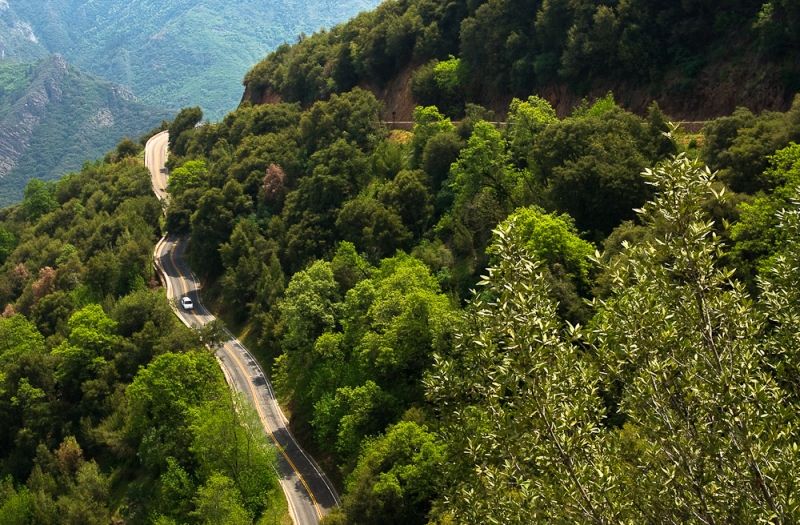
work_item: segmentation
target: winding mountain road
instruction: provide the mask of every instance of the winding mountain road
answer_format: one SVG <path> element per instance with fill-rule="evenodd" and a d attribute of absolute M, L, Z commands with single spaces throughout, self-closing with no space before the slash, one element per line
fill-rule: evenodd
<path fill-rule="evenodd" d="M 330 509 L 339 504 L 338 495 L 322 470 L 311 457 L 304 452 L 288 429 L 288 422 L 280 408 L 271 385 L 258 362 L 239 340 L 229 333 L 230 339 L 217 351 L 217 356 L 230 387 L 244 394 L 256 408 L 265 430 L 278 449 L 277 466 L 281 484 L 288 501 L 290 513 L 295 525 L 315 525 Z M 168 234 L 156 245 L 154 256 L 156 265 L 166 284 L 167 296 L 173 300 L 187 295 L 194 302 L 194 308 L 188 311 L 176 306 L 176 315 L 188 326 L 202 326 L 216 319 L 203 305 L 198 290 L 198 281 L 184 260 L 184 253 L 188 244 L 188 237 Z M 162 171 L 167 156 L 168 132 L 162 132 L 148 140 L 145 150 L 145 163 L 151 173 L 154 191 L 161 201 L 166 201 L 166 174 Z"/>

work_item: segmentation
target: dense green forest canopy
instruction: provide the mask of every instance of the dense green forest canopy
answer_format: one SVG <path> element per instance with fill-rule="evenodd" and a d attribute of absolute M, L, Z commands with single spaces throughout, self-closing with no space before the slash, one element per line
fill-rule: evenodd
<path fill-rule="evenodd" d="M 624 4 L 607 8 L 549 0 L 527 6 L 499 2 L 434 4 L 389 2 L 345 25 L 282 48 L 251 72 L 287 101 L 259 106 L 246 101 L 218 122 L 204 122 L 201 107 L 186 107 L 164 126 L 171 132 L 166 218 L 139 158 L 141 146 L 130 140 L 57 183 L 34 180 L 27 185 L 22 204 L 0 210 L 0 411 L 2 424 L 0 516 L 21 524 L 123 520 L 127 523 L 271 523 L 281 512 L 279 488 L 258 421 L 242 400 L 228 393 L 205 334 L 178 324 L 154 278 L 151 250 L 162 229 L 191 238 L 186 258 L 204 283 L 204 298 L 240 333 L 266 366 L 296 434 L 340 486 L 343 504 L 323 519 L 324 524 L 645 523 L 794 523 L 800 521 L 798 498 L 800 239 L 800 98 L 784 113 L 743 109 L 707 123 L 700 134 L 686 134 L 655 103 L 641 116 L 622 109 L 612 94 L 580 104 L 565 117 L 529 90 L 504 108 L 505 123 L 496 124 L 491 110 L 468 102 L 485 90 L 516 90 L 487 84 L 493 73 L 476 68 L 481 53 L 448 48 L 415 57 L 417 34 L 457 36 L 495 20 L 498 28 L 516 27 L 525 11 L 541 32 L 560 11 L 566 28 L 597 28 L 611 16 L 663 17 L 648 82 L 680 63 L 680 52 L 662 44 L 673 39 L 692 41 L 691 15 L 710 23 L 710 41 L 720 43 L 732 28 L 748 32 L 747 44 L 768 53 L 767 34 L 791 50 L 794 4 Z M 412 132 L 386 129 L 383 104 L 357 82 L 386 82 L 392 71 L 419 58 L 415 89 L 436 86 L 414 111 Z M 580 31 L 569 29 L 555 74 L 569 83 L 563 56 Z M 516 33 L 533 51 L 532 61 L 542 54 L 528 25 Z M 488 64 L 511 59 L 508 35 L 503 53 L 487 56 Z"/>
<path fill-rule="evenodd" d="M 140 98 L 152 105 L 174 109 L 198 103 L 210 118 L 217 119 L 236 106 L 241 94 L 241 79 L 247 70 L 269 51 L 286 41 L 294 41 L 299 34 L 331 26 L 377 4 L 375 0 L 349 0 L 333 4 L 326 2 L 289 2 L 242 0 L 163 0 L 9 0 L 0 6 L 0 48 L 5 56 L 26 62 L 53 53 L 60 53 L 69 62 L 86 71 L 128 87 Z"/>
<path fill-rule="evenodd" d="M 57 182 L 30 181 L 22 204 L 0 210 L 0 416 L 2 423 L 0 433 L 0 522 L 20 524 L 155 523 L 162 525 L 192 523 L 251 523 L 257 519 L 279 520 L 285 515 L 285 503 L 273 469 L 274 450 L 268 443 L 252 406 L 230 392 L 214 355 L 212 335 L 180 324 L 163 292 L 155 287 L 152 256 L 154 245 L 160 233 L 161 205 L 152 193 L 149 173 L 137 158 L 142 148 L 128 139 L 102 161 L 93 162 Z"/>
<path fill-rule="evenodd" d="M 434 105 L 415 109 L 413 132 L 388 131 L 381 120 L 382 106 L 369 92 L 356 88 L 303 108 L 297 103 L 241 106 L 218 123 L 195 126 L 203 117 L 195 107 L 183 110 L 170 127 L 172 180 L 166 227 L 192 236 L 188 257 L 229 321 L 248 333 L 254 349 L 271 366 L 277 392 L 291 408 L 293 429 L 338 477 L 345 492 L 343 506 L 325 519 L 325 523 L 408 523 L 657 522 L 664 516 L 676 523 L 770 519 L 790 524 L 799 511 L 794 502 L 795 464 L 795 341 L 795 291 L 797 169 L 800 161 L 800 100 L 787 112 L 754 114 L 745 109 L 708 123 L 701 134 L 686 135 L 654 104 L 644 119 L 619 108 L 612 95 L 580 105 L 565 119 L 540 97 L 512 100 L 504 127 L 491 123 L 492 112 L 471 104 L 457 126 Z"/>
<path fill-rule="evenodd" d="M 726 84 L 739 101 L 752 96 L 754 104 L 778 109 L 756 91 L 733 80 L 737 75 L 752 77 L 755 85 L 768 84 L 786 107 L 800 86 L 800 71 L 794 58 L 800 44 L 800 10 L 792 0 L 719 0 L 708 2 L 683 2 L 642 0 L 597 2 L 585 0 L 497 0 L 479 1 L 389 0 L 373 10 L 327 31 L 320 31 L 292 46 L 284 44 L 254 67 L 244 78 L 252 101 L 259 101 L 265 92 L 278 94 L 287 102 L 299 101 L 305 105 L 363 84 L 381 88 L 407 68 L 414 68 L 410 87 L 417 104 L 434 105 L 453 116 L 462 114 L 464 101 L 486 104 L 523 96 L 560 85 L 579 97 L 590 91 L 613 89 L 634 99 L 640 91 L 648 98 L 668 99 L 683 107 L 702 108 L 703 97 L 720 96 L 720 84 Z M 711 83 L 706 94 L 701 83 Z M 556 88 L 562 99 L 567 93 Z"/>

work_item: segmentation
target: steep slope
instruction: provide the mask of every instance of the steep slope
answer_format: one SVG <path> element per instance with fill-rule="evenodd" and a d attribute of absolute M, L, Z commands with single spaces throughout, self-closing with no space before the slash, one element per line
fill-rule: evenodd
<path fill-rule="evenodd" d="M 129 87 L 137 96 L 152 104 L 174 108 L 200 104 L 208 118 L 217 119 L 236 105 L 242 77 L 247 70 L 269 51 L 286 40 L 293 41 L 299 33 L 333 25 L 377 4 L 377 0 L 349 0 L 335 3 L 328 0 L 316 0 L 312 2 L 243 0 L 234 1 L 212 0 L 172 0 L 165 2 L 150 0 L 4 0 L 0 5 L 0 20 L 10 28 L 20 28 L 16 33 L 37 41 L 51 53 L 61 53 L 66 60 L 82 69 Z M 9 44 L 7 54 L 17 49 Z"/>
<path fill-rule="evenodd" d="M 595 2 L 587 0 L 511 0 L 467 1 L 401 0 L 387 3 L 344 24 L 272 53 L 246 75 L 244 99 L 257 103 L 276 100 L 310 102 L 360 86 L 369 89 L 387 104 L 386 118 L 410 119 L 410 96 L 421 105 L 435 105 L 456 117 L 469 101 L 504 113 L 512 97 L 543 96 L 564 116 L 584 97 L 603 97 L 610 89 L 625 106 L 642 115 L 654 99 L 674 118 L 700 120 L 725 115 L 741 104 L 753 110 L 787 110 L 800 86 L 800 63 L 797 58 L 800 47 L 800 7 L 791 0 L 731 0 L 712 2 L 677 2 L 663 1 Z"/>
<path fill-rule="evenodd" d="M 38 40 L 29 24 L 19 19 L 9 9 L 7 1 L 0 0 L 0 45 L 0 58 L 12 57 L 21 62 L 29 62 L 47 56 L 47 51 Z"/>
<path fill-rule="evenodd" d="M 100 157 L 114 146 L 124 135 L 135 137 L 152 128 L 163 119 L 170 117 L 170 112 L 141 103 L 127 89 L 84 73 L 67 63 L 57 54 L 33 64 L 0 63 L 0 206 L 20 201 L 26 182 L 33 177 L 48 180 L 56 179 L 68 171 L 78 169 L 85 160 Z"/>

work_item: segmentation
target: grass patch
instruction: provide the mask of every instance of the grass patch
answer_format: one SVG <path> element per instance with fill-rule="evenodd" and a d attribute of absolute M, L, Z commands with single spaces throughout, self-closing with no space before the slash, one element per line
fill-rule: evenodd
<path fill-rule="evenodd" d="M 676 145 L 677 144 L 679 153 L 685 153 L 688 157 L 695 158 L 700 158 L 701 153 L 704 143 L 705 137 L 699 133 L 680 133 L 675 136 Z"/>

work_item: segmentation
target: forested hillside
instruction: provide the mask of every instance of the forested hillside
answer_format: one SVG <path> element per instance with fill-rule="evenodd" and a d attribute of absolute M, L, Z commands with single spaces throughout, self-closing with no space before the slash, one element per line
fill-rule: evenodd
<path fill-rule="evenodd" d="M 164 220 L 133 142 L 125 139 L 101 160 L 56 183 L 29 182 L 22 204 L 0 211 L 0 336 L 0 401 L 2 427 L 0 517 L 16 523 L 214 523 L 271 524 L 282 511 L 269 451 L 245 404 L 228 394 L 211 355 L 220 327 L 197 332 L 177 324 L 154 278 L 151 247 L 162 229 L 191 237 L 186 257 L 203 284 L 203 298 L 248 345 L 270 375 L 293 431 L 339 486 L 343 504 L 321 520 L 324 525 L 744 523 L 800 523 L 800 385 L 800 97 L 792 94 L 797 11 L 792 2 L 657 3 L 636 1 L 599 7 L 576 1 L 446 3 L 388 2 L 344 25 L 281 48 L 248 73 L 246 101 L 218 122 L 204 122 L 201 107 L 185 107 L 169 124 L 169 202 Z M 755 112 L 740 106 L 689 134 L 656 102 L 629 112 L 630 86 L 662 86 L 668 100 L 722 76 L 739 88 L 729 102 L 766 92 L 763 106 L 786 110 Z M 404 67 L 415 97 L 412 131 L 390 130 L 384 122 L 391 110 L 369 90 L 390 89 Z M 553 83 L 570 91 L 557 110 L 546 98 L 531 94 Z M 609 83 L 623 82 L 621 98 L 607 91 Z M 579 100 L 597 88 L 603 95 Z"/>
<path fill-rule="evenodd" d="M 377 4 L 377 0 L 350 0 L 333 4 L 327 1 L 295 3 L 261 1 L 173 0 L 168 2 L 105 0 L 3 0 L 0 4 L 0 206 L 20 201 L 26 182 L 35 177 L 50 181 L 80 167 L 84 160 L 98 158 L 114 146 L 123 136 L 136 137 L 185 106 L 200 105 L 209 119 L 218 119 L 237 105 L 241 97 L 241 77 L 264 55 L 285 41 L 295 41 L 299 34 L 335 24 Z M 115 84 L 91 76 L 96 75 Z"/>
<path fill-rule="evenodd" d="M 416 108 L 413 132 L 388 131 L 381 120 L 383 105 L 368 92 L 357 88 L 301 109 L 299 104 L 244 105 L 217 124 L 194 125 L 203 117 L 197 108 L 184 109 L 170 126 L 171 153 L 167 229 L 191 234 L 189 261 L 210 286 L 206 294 L 271 367 L 277 391 L 291 411 L 293 429 L 342 481 L 345 504 L 324 523 L 570 523 L 758 521 L 792 522 L 800 517 L 795 495 L 797 457 L 794 375 L 798 346 L 794 338 L 797 234 L 795 203 L 800 150 L 800 99 L 789 112 L 754 114 L 745 109 L 708 123 L 698 136 L 670 128 L 668 117 L 654 104 L 645 119 L 619 108 L 612 95 L 579 106 L 564 119 L 542 98 L 513 99 L 505 126 L 498 128 L 486 109 L 471 104 L 457 127 L 433 106 Z"/>
<path fill-rule="evenodd" d="M 9 17 L 6 11 L 9 7 L 7 4 L 0 5 L 0 9 L 6 16 L 0 19 L 0 57 L 10 59 L 12 58 L 21 63 L 33 62 L 45 57 L 48 53 L 35 36 L 30 25 L 12 17 Z"/>
<path fill-rule="evenodd" d="M 17 524 L 156 523 L 163 525 L 182 523 L 250 523 L 261 516 L 269 523 L 285 523 L 285 503 L 273 469 L 274 449 L 268 445 L 254 410 L 239 397 L 232 397 L 212 350 L 219 341 L 214 327 L 201 331 L 187 329 L 174 315 L 163 291 L 155 288 L 152 255 L 160 230 L 161 207 L 151 190 L 150 174 L 136 157 L 142 148 L 128 139 L 107 156 L 106 162 L 89 163 L 56 183 L 30 182 L 21 205 L 0 210 L 0 413 L 0 471 L 0 522 Z"/>
<path fill-rule="evenodd" d="M 22 199 L 24 189 L 29 179 L 54 180 L 73 170 L 78 170 L 85 161 L 100 158 L 124 136 L 137 137 L 171 115 L 167 110 L 148 105 L 136 99 L 130 91 L 123 87 L 82 72 L 67 63 L 56 54 L 32 64 L 20 64 L 9 61 L 0 61 L 0 206 L 18 202 Z"/>
<path fill-rule="evenodd" d="M 477 1 L 392 0 L 328 31 L 319 32 L 294 46 L 284 45 L 259 63 L 246 75 L 247 98 L 254 102 L 279 99 L 306 104 L 358 86 L 367 87 L 388 101 L 386 119 L 408 120 L 415 104 L 435 105 L 451 116 L 461 116 L 465 100 L 503 112 L 513 96 L 543 95 L 564 116 L 586 95 L 601 96 L 612 89 L 622 104 L 642 115 L 654 99 L 675 118 L 699 120 L 730 114 L 738 105 L 755 110 L 787 110 L 796 91 L 800 90 L 800 65 L 796 56 L 800 46 L 800 9 L 794 0 L 725 0 L 709 2 L 684 2 L 643 0 L 599 2 L 579 0 L 499 0 Z"/>
<path fill-rule="evenodd" d="M 8 0 L 0 3 L 0 48 L 5 56 L 28 62 L 34 56 L 60 52 L 67 61 L 81 69 L 125 86 L 148 104 L 175 110 L 188 105 L 201 105 L 209 118 L 217 119 L 236 106 L 240 97 L 240 81 L 246 71 L 269 51 L 286 41 L 295 41 L 298 34 L 332 26 L 378 4 L 375 0 L 318 1 L 301 3 L 253 0 L 173 0 L 165 1 L 143 0 Z"/>

